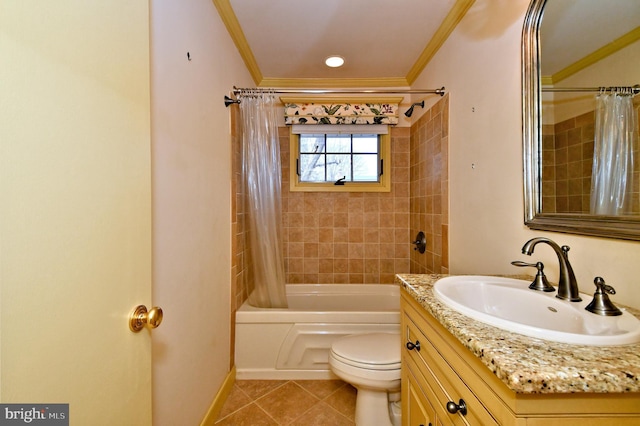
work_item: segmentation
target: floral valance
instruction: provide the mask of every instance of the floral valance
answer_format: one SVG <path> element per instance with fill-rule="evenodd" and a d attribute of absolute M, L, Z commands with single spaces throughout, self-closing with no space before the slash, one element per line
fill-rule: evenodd
<path fill-rule="evenodd" d="M 317 100 L 287 99 L 281 98 L 284 104 L 285 124 L 289 125 L 296 124 L 388 124 L 393 125 L 398 123 L 398 106 L 402 98 L 366 100 L 323 99 Z"/>

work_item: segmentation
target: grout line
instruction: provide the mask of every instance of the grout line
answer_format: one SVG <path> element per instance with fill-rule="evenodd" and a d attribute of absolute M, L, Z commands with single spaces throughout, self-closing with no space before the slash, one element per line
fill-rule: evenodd
<path fill-rule="evenodd" d="M 311 392 L 310 391 L 295 380 L 292 381 L 292 382 L 307 393 L 308 394 L 318 401 L 318 402 L 324 400 Z"/>
<path fill-rule="evenodd" d="M 282 384 L 270 390 L 264 394 L 258 397 L 253 399 L 254 402 L 256 402 L 264 398 L 273 392 L 274 392 L 292 381 L 290 380 L 285 380 Z"/>
<path fill-rule="evenodd" d="M 286 381 L 260 396 L 255 398 L 250 397 L 247 393 L 235 384 L 236 389 L 249 399 L 248 403 L 239 408 L 222 418 L 217 419 L 215 424 L 219 423 L 231 416 L 236 414 L 241 411 L 246 409 L 252 405 L 254 405 L 267 417 L 274 421 L 279 426 L 285 426 L 298 420 L 299 420 L 319 404 L 323 404 L 341 417 L 352 423 L 354 421 L 338 410 L 326 401 L 330 397 L 342 389 L 350 384 L 345 383 L 326 396 L 322 398 L 312 393 L 302 385 L 295 380 L 286 380 Z M 298 417 L 294 419 L 289 423 L 285 424 L 279 422 L 259 405 L 258 401 L 262 399 L 289 383 L 293 383 L 315 399 L 315 403 L 307 410 Z"/>
<path fill-rule="evenodd" d="M 292 423 L 304 417 L 310 411 L 317 406 L 317 404 L 321 403 L 322 401 L 319 400 L 308 409 L 299 416 L 291 421 L 290 423 Z"/>
<path fill-rule="evenodd" d="M 250 405 L 255 403 L 255 400 L 247 395 L 241 388 L 234 384 L 234 388 L 239 391 L 249 399 L 249 402 L 223 417 L 218 418 L 215 423 L 216 424 L 227 418 L 240 411 L 250 406 Z"/>
<path fill-rule="evenodd" d="M 329 409 L 340 416 L 344 418 L 348 421 L 353 421 L 347 417 L 332 406 L 325 400 L 348 384 L 345 383 L 341 386 L 323 398 L 316 396 L 295 380 L 291 381 L 317 400 L 315 403 L 299 416 L 291 421 L 290 423 L 293 423 L 298 420 L 304 417 L 309 412 L 315 408 L 320 404 L 323 404 Z"/>
<path fill-rule="evenodd" d="M 341 417 L 345 419 L 349 422 L 355 424 L 355 420 L 350 418 L 334 408 L 328 404 L 326 404 L 330 406 L 329 407 Z"/>
<path fill-rule="evenodd" d="M 286 424 L 281 423 L 268 413 L 258 402 L 277 390 L 286 385 L 290 383 L 293 383 L 299 387 L 302 387 L 293 380 L 285 380 L 282 384 L 274 388 L 268 392 L 258 398 L 254 399 L 253 402 L 266 416 L 272 420 L 279 426 L 286 426 Z"/>
<path fill-rule="evenodd" d="M 254 401 L 254 403 L 258 408 L 261 411 L 269 418 L 275 422 L 278 426 L 282 426 L 280 422 L 278 421 L 267 412 L 259 405 Z"/>

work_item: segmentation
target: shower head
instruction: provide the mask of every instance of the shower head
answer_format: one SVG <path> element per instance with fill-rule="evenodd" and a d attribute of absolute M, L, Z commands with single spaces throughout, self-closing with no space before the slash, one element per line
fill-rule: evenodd
<path fill-rule="evenodd" d="M 415 106 L 420 106 L 422 109 L 424 106 L 424 100 L 420 102 L 413 103 L 409 109 L 404 113 L 406 117 L 411 117 L 412 113 L 413 115 L 413 110 Z"/>

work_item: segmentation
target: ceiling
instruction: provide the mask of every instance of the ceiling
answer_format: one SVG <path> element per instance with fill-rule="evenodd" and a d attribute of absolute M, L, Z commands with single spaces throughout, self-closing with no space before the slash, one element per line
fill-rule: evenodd
<path fill-rule="evenodd" d="M 307 0 L 213 0 L 257 85 L 264 87 L 397 87 L 410 85 L 475 0 L 324 0 L 320 2 Z M 323 62 L 330 54 L 345 57 L 345 65 L 339 68 L 329 68 Z"/>
<path fill-rule="evenodd" d="M 427 64 L 476 0 L 271 0 L 213 0 L 257 87 L 298 88 L 405 88 L 411 86 Z M 637 26 L 640 6 L 640 0 L 551 0 L 546 5 L 542 36 L 544 74 L 552 74 L 570 65 Z M 479 6 L 489 13 L 504 13 L 511 0 L 478 0 Z M 339 55 L 345 58 L 345 65 L 339 68 L 329 68 L 323 62 L 329 55 Z"/>
<path fill-rule="evenodd" d="M 564 0 L 562 1 L 548 1 L 545 8 L 542 24 L 540 28 L 542 56 L 542 75 L 552 75 L 561 71 L 568 66 L 586 58 L 597 50 L 626 35 L 632 43 L 639 36 L 640 10 L 640 0 Z"/>

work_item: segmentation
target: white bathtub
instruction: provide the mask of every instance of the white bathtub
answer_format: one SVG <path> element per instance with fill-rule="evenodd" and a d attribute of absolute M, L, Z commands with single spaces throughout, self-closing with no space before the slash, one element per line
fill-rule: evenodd
<path fill-rule="evenodd" d="M 324 379 L 335 378 L 328 365 L 329 350 L 334 339 L 349 334 L 372 332 L 400 332 L 399 286 L 395 285 L 367 284 L 297 284 L 287 286 L 288 309 L 266 309 L 251 307 L 246 301 L 236 313 L 235 363 L 238 379 Z"/>

